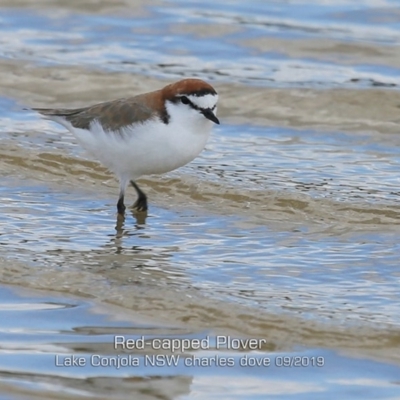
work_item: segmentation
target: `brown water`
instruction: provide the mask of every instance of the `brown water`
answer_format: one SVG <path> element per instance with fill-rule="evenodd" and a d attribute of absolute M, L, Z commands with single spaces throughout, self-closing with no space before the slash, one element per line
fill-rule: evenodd
<path fill-rule="evenodd" d="M 0 347 L 0 392 L 4 398 L 191 398 L 218 399 L 299 398 L 396 398 L 400 397 L 399 240 L 399 144 L 399 12 L 394 2 L 326 2 L 320 6 L 296 2 L 259 2 L 255 0 L 242 5 L 233 1 L 218 5 L 208 2 L 72 2 L 1 2 L 0 7 L 0 133 L 0 194 Z M 204 152 L 194 162 L 168 175 L 139 180 L 150 199 L 150 213 L 144 224 L 129 215 L 123 225 L 117 223 L 115 212 L 118 186 L 113 176 L 82 152 L 73 138 L 61 127 L 42 120 L 23 106 L 80 106 L 152 90 L 183 76 L 199 76 L 213 83 L 220 95 L 219 116 L 221 120 Z M 210 339 L 205 349 L 185 351 L 174 366 L 146 365 L 146 355 L 171 355 L 150 345 L 144 350 L 125 352 L 112 348 L 115 334 L 131 338 Z M 217 348 L 216 336 L 265 339 L 256 349 Z M 116 355 L 138 357 L 139 366 L 97 367 L 92 357 L 99 354 L 105 362 Z M 85 367 L 67 367 L 56 362 L 72 354 L 85 358 Z M 245 358 L 271 359 L 270 367 L 243 365 Z M 233 357 L 233 367 L 215 365 L 215 357 Z M 203 366 L 188 366 L 187 355 L 201 358 Z M 281 364 L 298 356 L 299 366 Z"/>

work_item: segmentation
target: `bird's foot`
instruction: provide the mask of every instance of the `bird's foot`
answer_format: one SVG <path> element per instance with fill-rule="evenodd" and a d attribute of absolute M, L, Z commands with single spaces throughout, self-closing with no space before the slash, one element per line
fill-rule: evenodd
<path fill-rule="evenodd" d="M 148 208 L 147 204 L 147 200 L 146 197 L 139 197 L 133 205 L 133 209 L 137 212 L 147 212 Z"/>
<path fill-rule="evenodd" d="M 126 208 L 124 202 L 124 196 L 121 196 L 118 200 L 117 206 L 118 216 L 122 216 L 122 218 L 125 214 L 125 210 Z"/>

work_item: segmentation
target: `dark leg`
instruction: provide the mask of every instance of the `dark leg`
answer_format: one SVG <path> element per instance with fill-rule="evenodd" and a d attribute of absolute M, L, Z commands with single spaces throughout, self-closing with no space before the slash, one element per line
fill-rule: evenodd
<path fill-rule="evenodd" d="M 124 196 L 125 195 L 121 194 L 120 195 L 117 205 L 118 214 L 123 215 L 124 215 L 126 207 L 125 208 L 124 201 Z"/>
<path fill-rule="evenodd" d="M 147 197 L 144 192 L 141 191 L 141 190 L 136 183 L 132 180 L 130 182 L 136 191 L 138 196 L 138 198 L 134 204 L 133 207 L 137 209 L 137 211 L 142 212 L 147 211 Z"/>

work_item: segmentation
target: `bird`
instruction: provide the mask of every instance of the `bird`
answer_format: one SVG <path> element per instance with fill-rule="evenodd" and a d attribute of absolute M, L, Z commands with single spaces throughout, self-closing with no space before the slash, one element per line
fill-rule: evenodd
<path fill-rule="evenodd" d="M 119 182 L 119 195 L 117 205 L 117 214 L 124 215 L 126 208 L 124 202 L 125 193 L 129 182 L 137 192 L 137 199 L 133 207 L 138 212 L 147 212 L 148 208 L 147 196 L 137 185 L 136 180 L 142 176 L 165 173 L 176 169 L 188 163 L 198 156 L 205 146 L 214 124 L 221 124 L 216 115 L 217 111 L 218 94 L 211 85 L 201 79 L 187 78 L 170 84 L 158 90 L 76 109 L 31 108 L 44 118 L 60 124 L 72 133 L 83 148 L 116 176 Z"/>

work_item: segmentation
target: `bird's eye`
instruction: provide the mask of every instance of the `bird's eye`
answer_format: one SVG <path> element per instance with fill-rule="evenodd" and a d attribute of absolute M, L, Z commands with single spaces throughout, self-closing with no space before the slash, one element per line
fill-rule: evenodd
<path fill-rule="evenodd" d="M 180 99 L 183 104 L 189 104 L 190 102 L 190 101 L 186 96 L 182 96 Z"/>

